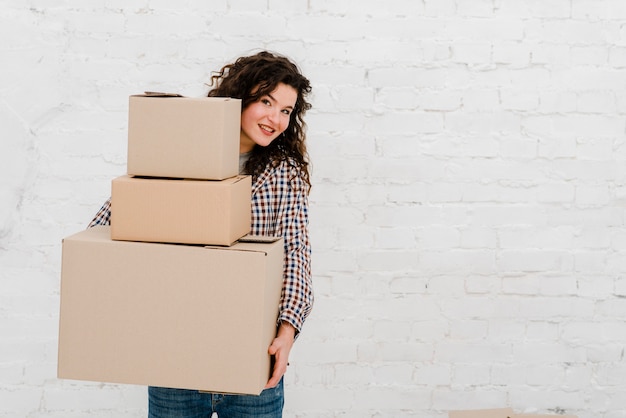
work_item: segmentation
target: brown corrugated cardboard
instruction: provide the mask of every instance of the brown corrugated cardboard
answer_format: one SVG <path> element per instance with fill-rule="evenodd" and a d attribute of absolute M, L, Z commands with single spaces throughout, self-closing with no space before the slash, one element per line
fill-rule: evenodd
<path fill-rule="evenodd" d="M 267 350 L 275 334 L 283 271 L 283 243 L 281 239 L 273 243 L 238 243 L 231 247 L 211 247 L 119 241 L 110 240 L 109 227 L 98 226 L 63 239 L 62 249 L 62 272 L 58 364 L 58 378 L 183 388 L 232 393 L 259 394 L 269 378 L 270 360 Z"/>
<path fill-rule="evenodd" d="M 465 410 L 451 411 L 449 413 L 449 418 L 558 418 L 577 418 L 575 415 L 557 415 L 535 414 L 515 414 L 511 408 L 502 408 L 500 409 Z"/>
<path fill-rule="evenodd" d="M 151 94 L 129 96 L 127 173 L 130 175 L 220 180 L 238 175 L 238 166 L 241 108 L 241 100 L 229 98 L 200 98 L 178 97 L 171 95 L 157 96 Z"/>
<path fill-rule="evenodd" d="M 112 208 L 111 227 L 112 239 L 119 240 L 195 244 L 229 245 L 251 231 L 251 176 L 238 176 L 219 181 L 180 179 L 165 179 L 122 176 L 112 180 L 111 201 Z"/>
<path fill-rule="evenodd" d="M 449 418 L 509 418 L 513 414 L 513 410 L 509 408 L 504 408 L 500 409 L 493 409 L 471 410 L 467 410 L 449 411 Z"/>

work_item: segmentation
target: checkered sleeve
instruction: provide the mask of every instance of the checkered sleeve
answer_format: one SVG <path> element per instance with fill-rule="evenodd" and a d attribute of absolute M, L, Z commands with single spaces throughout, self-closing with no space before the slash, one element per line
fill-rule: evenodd
<path fill-rule="evenodd" d="M 257 190 L 253 185 L 253 233 L 265 235 L 281 236 L 284 240 L 284 277 L 278 321 L 279 323 L 283 321 L 290 323 L 299 334 L 305 321 L 312 309 L 314 299 L 313 295 L 311 275 L 311 250 L 308 231 L 308 199 L 309 187 L 302 177 L 298 168 L 284 161 L 279 167 L 267 170 L 257 181 Z"/>
<path fill-rule="evenodd" d="M 312 309 L 313 301 L 310 260 L 311 256 L 311 250 L 308 233 L 308 186 L 299 175 L 289 180 L 286 186 L 287 190 L 285 202 L 278 217 L 285 244 L 285 261 L 284 282 L 282 294 L 279 321 L 286 321 L 292 324 L 299 333 L 305 320 Z"/>
<path fill-rule="evenodd" d="M 98 225 L 110 225 L 111 211 L 111 199 L 109 198 L 102 206 L 96 214 L 90 223 L 89 222 L 88 228 Z"/>

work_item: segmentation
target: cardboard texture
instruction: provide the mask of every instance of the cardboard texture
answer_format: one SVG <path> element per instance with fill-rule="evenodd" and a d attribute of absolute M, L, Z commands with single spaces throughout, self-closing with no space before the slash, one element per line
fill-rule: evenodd
<path fill-rule="evenodd" d="M 200 98 L 178 97 L 171 95 L 157 96 L 150 94 L 129 96 L 127 175 L 221 180 L 238 175 L 238 170 L 241 108 L 241 100 L 230 98 Z"/>
<path fill-rule="evenodd" d="M 229 245 L 250 232 L 251 224 L 251 176 L 238 176 L 219 181 L 145 178 L 139 177 L 122 176 L 112 180 L 111 195 L 112 214 L 111 219 L 111 239 L 119 240 L 191 244 Z"/>
<path fill-rule="evenodd" d="M 513 410 L 509 408 L 504 408 L 500 409 L 491 409 L 473 410 L 469 410 L 449 411 L 449 418 L 509 418 L 513 414 Z"/>
<path fill-rule="evenodd" d="M 230 393 L 259 394 L 270 377 L 270 359 L 267 350 L 276 333 L 276 323 L 282 284 L 284 248 L 282 238 L 273 243 L 238 243 L 230 247 L 212 247 L 115 241 L 111 240 L 109 227 L 97 226 L 65 238 L 62 245 L 62 271 L 58 358 L 58 378 L 170 387 Z"/>
<path fill-rule="evenodd" d="M 561 415 L 539 414 L 515 414 L 511 408 L 502 408 L 500 409 L 465 410 L 449 411 L 449 418 L 578 418 L 573 415 Z"/>

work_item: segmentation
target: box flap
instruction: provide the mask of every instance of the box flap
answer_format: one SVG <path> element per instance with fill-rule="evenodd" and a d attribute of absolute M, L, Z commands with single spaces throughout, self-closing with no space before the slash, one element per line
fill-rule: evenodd
<path fill-rule="evenodd" d="M 254 252 L 266 255 L 271 252 L 278 248 L 283 252 L 282 238 L 279 237 L 272 241 L 258 242 L 251 241 L 245 242 L 240 240 L 236 242 L 230 246 L 224 246 L 210 245 L 204 246 L 205 248 L 221 250 L 232 251 L 237 251 Z"/>
<path fill-rule="evenodd" d="M 510 418 L 513 414 L 513 410 L 510 408 L 504 408 L 500 409 L 494 409 L 472 410 L 465 410 L 449 411 L 449 418 Z"/>
<path fill-rule="evenodd" d="M 146 91 L 145 90 L 144 95 L 148 97 L 185 97 L 180 94 L 176 93 L 158 92 L 150 91 Z"/>
<path fill-rule="evenodd" d="M 277 241 L 281 238 L 279 237 L 269 236 L 255 235 L 249 234 L 239 239 L 238 241 L 244 243 L 272 243 Z"/>

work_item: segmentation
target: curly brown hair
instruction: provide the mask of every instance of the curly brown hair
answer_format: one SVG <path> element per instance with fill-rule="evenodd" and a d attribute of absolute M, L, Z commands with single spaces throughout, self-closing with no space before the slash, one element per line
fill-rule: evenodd
<path fill-rule="evenodd" d="M 297 99 L 286 130 L 266 147 L 255 145 L 245 167 L 245 172 L 255 177 L 262 173 L 268 164 L 278 165 L 283 160 L 291 161 L 301 170 L 305 181 L 310 185 L 308 155 L 305 142 L 306 136 L 306 125 L 303 119 L 305 112 L 311 108 L 311 104 L 305 99 L 311 93 L 311 86 L 309 80 L 302 75 L 297 65 L 286 57 L 265 50 L 254 55 L 237 58 L 235 62 L 226 65 L 218 72 L 212 73 L 210 86 L 216 86 L 208 92 L 208 97 L 229 97 L 242 99 L 242 111 L 252 104 L 274 91 L 280 82 L 294 88 L 297 92 Z"/>

